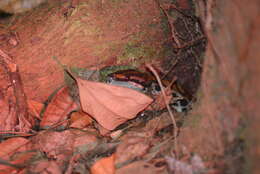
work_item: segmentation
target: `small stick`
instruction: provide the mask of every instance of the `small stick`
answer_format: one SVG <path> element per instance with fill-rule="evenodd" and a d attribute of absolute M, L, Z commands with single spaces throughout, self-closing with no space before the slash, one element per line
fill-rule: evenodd
<path fill-rule="evenodd" d="M 153 67 L 149 64 L 146 65 L 146 66 L 154 75 L 155 76 L 162 91 L 163 97 L 168 111 L 173 123 L 174 127 L 174 139 L 175 139 L 174 143 L 176 154 L 176 158 L 178 158 L 178 150 L 177 135 L 178 133 L 177 128 L 177 124 L 172 111 L 168 103 L 167 104 L 167 99 L 165 91 L 159 76 L 158 74 Z"/>
<path fill-rule="evenodd" d="M 12 134 L 25 137 L 32 136 L 36 134 L 34 133 L 30 133 L 22 132 L 8 131 L 0 131 L 0 135 L 8 134 Z"/>

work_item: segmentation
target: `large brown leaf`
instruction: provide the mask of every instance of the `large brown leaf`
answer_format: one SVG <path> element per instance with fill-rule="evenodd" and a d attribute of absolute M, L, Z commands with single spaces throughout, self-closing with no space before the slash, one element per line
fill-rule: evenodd
<path fill-rule="evenodd" d="M 105 128 L 111 130 L 129 119 L 133 118 L 141 111 L 145 109 L 148 105 L 152 103 L 153 100 L 149 97 L 145 95 L 134 90 L 123 87 L 116 86 L 110 85 L 103 83 L 88 81 L 77 79 L 79 90 L 80 98 L 82 109 L 93 117 Z"/>

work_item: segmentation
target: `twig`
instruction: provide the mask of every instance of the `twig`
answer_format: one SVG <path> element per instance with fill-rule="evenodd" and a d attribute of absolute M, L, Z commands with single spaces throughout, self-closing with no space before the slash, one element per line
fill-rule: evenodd
<path fill-rule="evenodd" d="M 8 131 L 0 131 L 0 135 L 10 134 L 14 134 L 14 136 L 19 136 L 26 137 L 35 135 L 35 133 L 30 133 L 22 132 Z M 8 136 L 11 137 L 13 136 Z"/>
<path fill-rule="evenodd" d="M 178 147 L 177 138 L 178 130 L 177 132 L 178 127 L 177 129 L 177 124 L 172 111 L 167 101 L 167 99 L 165 91 L 159 76 L 158 74 L 153 67 L 149 64 L 147 64 L 146 67 L 153 73 L 156 78 L 156 80 L 157 80 L 162 92 L 165 103 L 168 111 L 173 123 L 174 127 L 174 137 L 175 139 L 174 143 L 176 154 L 176 158 L 178 158 Z"/>

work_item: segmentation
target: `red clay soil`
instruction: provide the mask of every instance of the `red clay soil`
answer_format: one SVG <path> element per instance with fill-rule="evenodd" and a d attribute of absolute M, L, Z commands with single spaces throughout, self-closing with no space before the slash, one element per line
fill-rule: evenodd
<path fill-rule="evenodd" d="M 14 35 L 16 32 L 19 43 L 16 47 L 6 44 L 1 45 L 15 60 L 19 66 L 26 93 L 29 98 L 42 102 L 58 87 L 63 83 L 63 70 L 61 65 L 57 64 L 53 57 L 57 58 L 63 65 L 82 67 L 93 67 L 95 68 L 120 63 L 135 64 L 149 60 L 156 58 L 164 38 L 161 28 L 160 21 L 160 12 L 154 1 L 146 0 L 145 1 L 135 0 L 129 2 L 121 1 L 79 1 L 76 8 L 70 8 L 70 2 L 62 3 L 56 0 L 42 5 L 34 10 L 14 17 L 5 23 L 9 23 L 6 28 L 1 30 L 1 33 L 12 32 Z M 136 45 L 141 46 L 144 50 L 138 50 L 138 55 L 125 55 L 125 49 L 129 46 L 134 46 Z"/>

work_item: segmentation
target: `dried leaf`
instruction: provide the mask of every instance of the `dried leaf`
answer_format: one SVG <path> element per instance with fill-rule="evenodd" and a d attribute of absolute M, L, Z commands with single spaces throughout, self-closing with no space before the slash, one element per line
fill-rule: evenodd
<path fill-rule="evenodd" d="M 49 161 L 44 160 L 40 161 L 31 166 L 30 165 L 29 171 L 25 172 L 28 173 L 44 173 L 48 174 L 46 173 L 57 174 L 61 174 L 63 173 L 61 169 L 61 166 L 58 165 L 56 161 Z"/>
<path fill-rule="evenodd" d="M 37 153 L 35 152 L 25 152 L 27 153 L 23 153 L 16 155 L 15 154 L 14 160 L 10 161 L 11 162 L 5 161 L 9 163 L 9 164 L 16 165 L 14 166 L 4 165 L 0 165 L 0 172 L 1 170 L 0 174 L 3 173 L 10 173 L 16 171 L 17 173 L 19 169 L 20 171 L 22 167 L 26 167 L 23 165 L 25 164 L 31 160 Z M 1 160 L 0 160 L 0 161 L 4 162 Z"/>
<path fill-rule="evenodd" d="M 141 137 L 125 137 L 124 141 L 117 147 L 116 154 L 117 158 L 116 159 L 116 163 L 122 163 L 129 160 L 132 160 L 138 157 L 142 157 L 147 152 L 150 147 L 149 143 L 146 141 Z"/>
<path fill-rule="evenodd" d="M 11 104 L 9 105 L 7 100 L 0 100 L 1 115 L 0 120 L 0 131 L 14 131 L 18 122 L 16 115 L 16 112 L 14 104 Z"/>
<path fill-rule="evenodd" d="M 36 117 L 41 120 L 40 115 L 40 113 L 44 105 L 41 103 L 33 100 L 29 100 L 27 101 L 28 103 L 28 112 L 32 115 Z"/>
<path fill-rule="evenodd" d="M 153 166 L 146 162 L 142 161 L 138 161 L 136 162 L 130 163 L 130 164 L 116 170 L 116 174 L 156 174 L 161 173 L 163 172 L 159 172 L 157 168 Z"/>
<path fill-rule="evenodd" d="M 67 87 L 63 87 L 63 88 L 59 90 L 55 96 L 53 98 L 47 107 L 45 112 L 44 113 L 40 126 L 42 128 L 48 128 L 67 119 L 70 112 L 77 109 L 78 106 L 77 105 L 70 96 L 69 93 L 69 91 Z M 61 125 L 66 126 L 66 122 Z"/>
<path fill-rule="evenodd" d="M 138 113 L 146 108 L 153 100 L 149 97 L 145 95 L 134 90 L 122 87 L 110 85 L 103 83 L 96 82 L 86 81 L 79 79 L 77 79 L 82 109 L 93 117 L 105 128 L 111 130 L 129 119 L 134 118 Z"/>
<path fill-rule="evenodd" d="M 71 131 L 75 137 L 73 145 L 74 146 L 74 150 L 75 150 L 79 152 L 83 152 L 83 153 L 87 151 L 90 151 L 92 147 L 92 148 L 96 147 L 93 144 L 96 144 L 98 140 L 97 141 L 97 136 L 93 134 L 90 133 L 90 130 L 88 133 L 87 131 L 85 132 L 78 130 L 71 130 Z M 90 147 L 91 144 L 94 146 Z"/>
<path fill-rule="evenodd" d="M 70 127 L 73 128 L 83 128 L 92 123 L 93 120 L 92 119 L 89 115 L 81 111 L 77 112 L 75 112 L 71 114 L 71 117 L 70 122 L 71 120 Z"/>
<path fill-rule="evenodd" d="M 115 156 L 114 154 L 109 157 L 106 157 L 99 160 L 92 166 L 90 170 L 91 170 L 91 174 L 114 174 L 115 172 Z"/>
<path fill-rule="evenodd" d="M 0 144 L 0 150 L 1 148 L 0 154 L 0 158 L 5 159 L 3 160 L 8 160 L 12 154 L 17 153 L 15 152 L 21 151 L 28 150 L 26 146 L 29 142 L 30 141 L 24 138 L 18 137 L 16 138 L 11 138 L 4 141 Z"/>
<path fill-rule="evenodd" d="M 68 130 L 62 132 L 46 131 L 45 131 L 39 134 L 32 139 L 34 146 L 35 149 L 40 149 L 40 151 L 44 152 L 48 158 L 53 158 L 57 159 L 58 163 L 62 163 L 61 164 L 69 159 L 70 155 L 72 155 L 73 151 L 74 138 L 75 136 Z"/>

